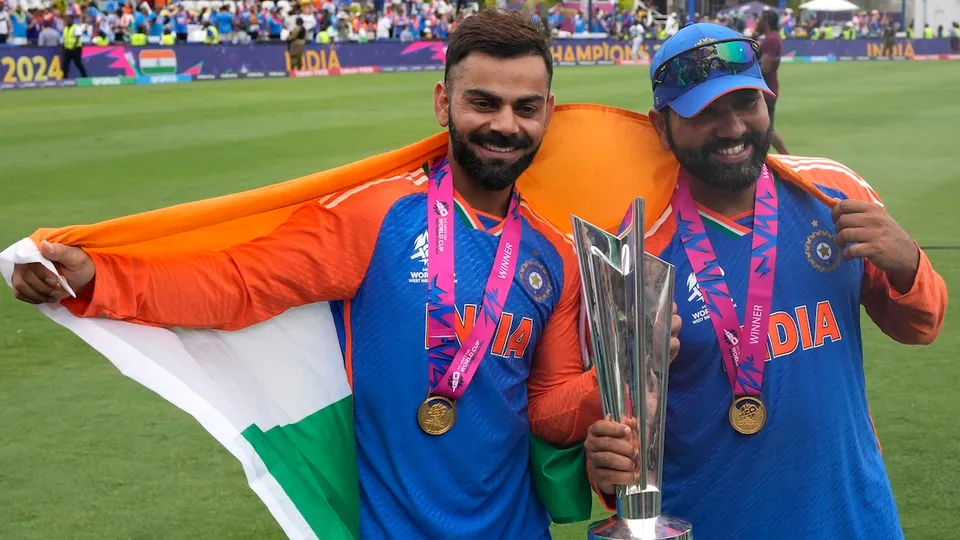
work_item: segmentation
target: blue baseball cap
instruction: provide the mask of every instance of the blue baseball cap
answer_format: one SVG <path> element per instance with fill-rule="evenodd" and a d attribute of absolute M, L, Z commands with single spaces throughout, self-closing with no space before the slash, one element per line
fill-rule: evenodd
<path fill-rule="evenodd" d="M 718 98 L 734 90 L 751 88 L 760 90 L 770 95 L 775 95 L 764 81 L 754 43 L 734 30 L 722 25 L 711 23 L 696 23 L 685 26 L 663 43 L 653 56 L 650 69 L 650 78 L 653 85 L 654 109 L 661 110 L 669 106 L 682 117 L 691 118 Z M 661 73 L 664 66 L 684 53 L 707 47 L 714 43 L 721 44 L 733 42 L 723 47 L 734 57 L 730 64 L 720 63 L 709 64 L 708 68 L 701 67 L 697 74 L 701 76 L 705 75 L 705 80 L 689 83 L 683 83 Z M 672 65 L 664 69 L 669 71 Z"/>

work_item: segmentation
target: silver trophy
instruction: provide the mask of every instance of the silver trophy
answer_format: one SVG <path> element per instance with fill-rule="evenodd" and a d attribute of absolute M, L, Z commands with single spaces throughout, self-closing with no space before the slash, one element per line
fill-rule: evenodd
<path fill-rule="evenodd" d="M 661 515 L 661 494 L 670 332 L 675 273 L 675 267 L 644 251 L 644 200 L 638 197 L 630 206 L 631 223 L 620 236 L 615 236 L 573 215 L 574 244 L 578 257 L 592 345 L 591 363 L 596 367 L 603 413 L 618 422 L 634 426 L 632 432 L 639 449 L 639 478 L 634 484 L 616 486 L 617 514 L 602 522 L 593 525 L 588 532 L 588 540 L 652 540 L 671 539 L 688 540 L 692 538 L 692 525 L 682 519 Z"/>

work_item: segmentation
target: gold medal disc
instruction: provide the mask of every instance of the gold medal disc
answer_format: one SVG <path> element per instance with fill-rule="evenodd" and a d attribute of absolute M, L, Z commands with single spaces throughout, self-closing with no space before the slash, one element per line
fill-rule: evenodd
<path fill-rule="evenodd" d="M 433 395 L 427 397 L 418 410 L 418 422 L 422 430 L 426 433 L 432 435 L 440 435 L 445 433 L 451 429 L 454 423 L 456 415 L 455 405 L 453 401 L 443 396 Z"/>
<path fill-rule="evenodd" d="M 729 416 L 730 423 L 737 432 L 746 435 L 751 435 L 760 431 L 764 425 L 766 420 L 766 412 L 765 407 L 762 402 L 758 397 L 750 396 L 743 396 L 736 399 L 733 403 L 730 409 Z"/>

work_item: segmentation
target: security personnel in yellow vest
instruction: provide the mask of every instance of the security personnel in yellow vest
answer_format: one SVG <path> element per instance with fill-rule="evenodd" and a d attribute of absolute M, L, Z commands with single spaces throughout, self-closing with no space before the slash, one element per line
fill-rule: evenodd
<path fill-rule="evenodd" d="M 929 23 L 924 25 L 923 34 L 923 38 L 926 39 L 933 39 L 934 37 L 933 29 L 929 27 Z"/>
<path fill-rule="evenodd" d="M 130 36 L 130 45 L 139 47 L 140 46 L 146 46 L 148 42 L 145 27 L 144 25 L 140 25 L 137 29 L 137 32 Z"/>
<path fill-rule="evenodd" d="M 317 39 L 320 44 L 332 44 L 332 38 L 328 28 L 327 30 L 320 30 L 317 35 Z"/>
<path fill-rule="evenodd" d="M 216 45 L 220 43 L 220 37 L 217 28 L 208 21 L 204 23 L 205 34 L 204 39 L 204 44 Z"/>
<path fill-rule="evenodd" d="M 62 39 L 62 55 L 63 77 L 65 79 L 69 78 L 70 64 L 75 63 L 80 73 L 81 77 L 86 78 L 87 73 L 82 63 L 82 53 L 81 30 L 80 26 L 76 24 L 72 15 L 66 15 Z"/>
<path fill-rule="evenodd" d="M 96 46 L 106 46 L 110 44 L 109 39 L 103 34 L 99 34 L 92 39 L 92 43 Z"/>
<path fill-rule="evenodd" d="M 667 33 L 664 27 L 663 26 L 659 26 L 657 31 L 656 38 L 657 40 L 661 41 L 665 41 L 668 37 Z"/>
<path fill-rule="evenodd" d="M 832 25 L 828 25 L 824 28 L 823 33 L 823 39 L 830 40 L 834 39 L 834 28 Z"/>
<path fill-rule="evenodd" d="M 856 36 L 856 32 L 851 22 L 847 22 L 842 31 L 841 35 L 841 39 L 846 40 L 853 40 Z"/>
<path fill-rule="evenodd" d="M 161 37 L 161 44 L 165 46 L 172 46 L 175 44 L 176 38 L 169 27 L 168 29 L 165 29 L 163 34 Z"/>
<path fill-rule="evenodd" d="M 817 40 L 821 39 L 822 34 L 820 28 L 816 26 L 811 29 L 810 35 L 810 39 L 813 40 Z"/>

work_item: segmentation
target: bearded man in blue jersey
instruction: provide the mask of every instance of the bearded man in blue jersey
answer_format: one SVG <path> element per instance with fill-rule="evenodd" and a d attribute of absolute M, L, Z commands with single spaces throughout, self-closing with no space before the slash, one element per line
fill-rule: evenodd
<path fill-rule="evenodd" d="M 744 539 L 902 539 L 898 513 L 868 409 L 864 377 L 860 321 L 860 305 L 885 334 L 904 344 L 929 344 L 940 332 L 947 302 L 946 286 L 915 241 L 885 210 L 876 192 L 852 170 L 833 160 L 767 155 L 773 131 L 763 94 L 773 94 L 762 79 L 758 44 L 723 26 L 701 23 L 684 27 L 656 52 L 650 69 L 655 107 L 648 113 L 663 146 L 673 152 L 682 167 L 671 203 L 646 238 L 646 250 L 677 266 L 676 300 L 681 319 L 680 352 L 670 367 L 663 472 L 663 512 L 691 521 L 697 540 Z M 602 420 L 591 425 L 586 443 L 589 473 L 609 509 L 614 486 L 635 481 L 637 451 L 622 424 Z"/>

